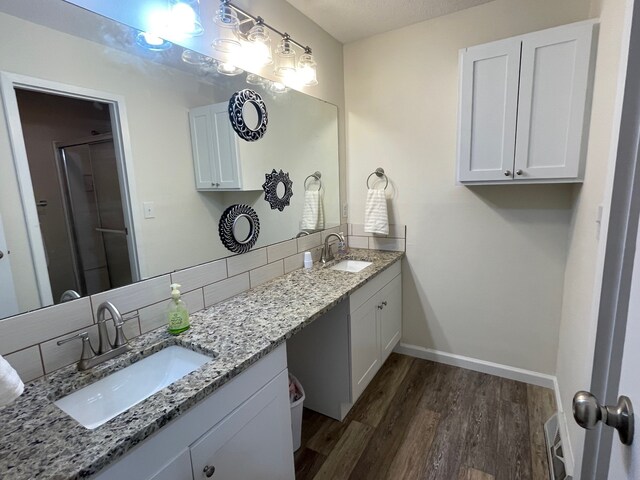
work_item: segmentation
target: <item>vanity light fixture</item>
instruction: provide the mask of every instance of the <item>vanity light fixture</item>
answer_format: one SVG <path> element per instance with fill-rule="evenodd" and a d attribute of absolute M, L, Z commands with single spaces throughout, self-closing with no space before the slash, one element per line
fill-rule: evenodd
<path fill-rule="evenodd" d="M 245 71 L 236 66 L 232 63 L 228 62 L 219 62 L 217 68 L 218 73 L 228 76 L 235 76 L 243 73 Z"/>
<path fill-rule="evenodd" d="M 231 55 L 229 62 L 250 65 L 260 68 L 275 62 L 274 73 L 281 78 L 283 83 L 293 85 L 313 86 L 318 84 L 317 77 L 317 64 L 313 57 L 311 48 L 296 41 L 288 34 L 281 32 L 265 22 L 261 17 L 253 15 L 233 4 L 228 0 L 221 0 L 214 21 L 218 29 L 218 35 L 212 45 L 217 50 Z M 269 30 L 281 37 L 273 55 L 271 48 L 271 39 L 269 35 Z M 297 62 L 296 48 L 304 51 Z M 251 29 L 244 26 L 251 23 Z M 239 56 L 243 56 L 243 61 L 239 61 Z M 280 92 L 287 88 L 283 86 Z"/>
<path fill-rule="evenodd" d="M 135 40 L 138 45 L 150 51 L 164 51 L 169 49 L 172 47 L 172 43 L 160 37 L 150 33 L 146 32 L 139 32 L 136 36 Z"/>
<path fill-rule="evenodd" d="M 200 36 L 204 31 L 201 21 L 199 0 L 168 0 L 169 4 L 168 19 L 168 27 L 171 32 L 176 35 L 191 36 Z"/>
<path fill-rule="evenodd" d="M 239 21 L 236 10 L 232 8 L 227 1 L 222 1 L 216 12 L 214 19 L 214 23 L 218 28 L 218 35 L 212 45 L 216 50 L 225 53 L 235 53 L 240 49 L 241 45 L 239 39 Z"/>

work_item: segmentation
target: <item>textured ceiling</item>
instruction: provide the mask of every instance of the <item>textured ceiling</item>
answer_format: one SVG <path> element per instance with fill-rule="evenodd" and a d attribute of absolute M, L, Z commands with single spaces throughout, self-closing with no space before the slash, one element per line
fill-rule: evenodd
<path fill-rule="evenodd" d="M 381 33 L 485 3 L 492 0 L 286 0 L 293 6 L 320 26 L 335 38 L 342 42 L 347 43 Z"/>

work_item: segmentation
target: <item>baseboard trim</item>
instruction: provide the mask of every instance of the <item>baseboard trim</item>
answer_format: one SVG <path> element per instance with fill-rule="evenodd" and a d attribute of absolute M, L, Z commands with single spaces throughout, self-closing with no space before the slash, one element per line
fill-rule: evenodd
<path fill-rule="evenodd" d="M 426 348 L 415 345 L 399 343 L 394 350 L 395 352 L 440 363 L 476 371 L 552 389 L 554 390 L 556 397 L 556 402 L 559 402 L 559 394 L 557 386 L 557 381 L 555 376 L 492 362 L 482 360 L 474 358 Z M 560 407 L 560 402 L 556 404 Z"/>

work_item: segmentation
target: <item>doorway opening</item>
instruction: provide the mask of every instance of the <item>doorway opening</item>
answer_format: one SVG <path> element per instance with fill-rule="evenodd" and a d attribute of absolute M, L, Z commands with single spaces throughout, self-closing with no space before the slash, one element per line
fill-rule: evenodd
<path fill-rule="evenodd" d="M 73 291 L 80 296 L 89 295 L 128 284 L 139 278 L 135 257 L 134 244 L 130 241 L 131 227 L 127 213 L 130 205 L 123 169 L 119 166 L 118 156 L 121 146 L 117 144 L 118 135 L 114 135 L 113 106 L 105 102 L 24 88 L 14 87 L 26 152 L 26 156 L 44 251 L 44 255 L 53 304 L 76 297 L 65 292 Z"/>

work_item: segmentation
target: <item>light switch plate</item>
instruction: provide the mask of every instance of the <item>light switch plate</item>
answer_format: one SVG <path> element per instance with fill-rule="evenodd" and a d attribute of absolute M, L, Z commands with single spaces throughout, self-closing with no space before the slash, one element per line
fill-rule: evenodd
<path fill-rule="evenodd" d="M 147 219 L 155 218 L 155 203 L 153 202 L 143 202 L 144 218 Z"/>

